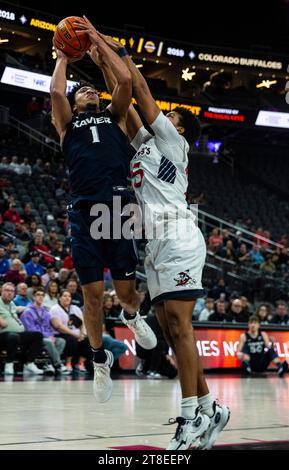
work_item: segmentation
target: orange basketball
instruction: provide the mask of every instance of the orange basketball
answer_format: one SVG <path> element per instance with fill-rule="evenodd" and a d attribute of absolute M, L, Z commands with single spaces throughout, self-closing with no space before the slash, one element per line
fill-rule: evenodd
<path fill-rule="evenodd" d="M 83 56 L 85 53 L 91 46 L 91 42 L 88 35 L 84 32 L 76 32 L 77 28 L 74 25 L 74 21 L 83 22 L 83 18 L 72 16 L 64 19 L 60 21 L 56 28 L 54 35 L 54 45 L 59 49 L 65 53 L 68 57 L 73 58 L 77 58 Z"/>

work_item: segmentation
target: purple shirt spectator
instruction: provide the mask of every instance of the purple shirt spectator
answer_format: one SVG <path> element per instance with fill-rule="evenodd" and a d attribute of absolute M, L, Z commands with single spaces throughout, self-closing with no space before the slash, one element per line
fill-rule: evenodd
<path fill-rule="evenodd" d="M 51 315 L 45 307 L 38 307 L 34 304 L 30 304 L 24 311 L 21 316 L 21 321 L 25 327 L 26 331 L 36 331 L 42 333 L 43 337 L 49 337 L 54 336 L 56 332 L 51 325 L 50 321 L 51 319 Z"/>

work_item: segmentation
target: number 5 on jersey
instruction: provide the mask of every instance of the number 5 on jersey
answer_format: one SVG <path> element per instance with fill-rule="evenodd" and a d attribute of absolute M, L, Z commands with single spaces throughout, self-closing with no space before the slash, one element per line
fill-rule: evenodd
<path fill-rule="evenodd" d="M 143 178 L 144 177 L 144 173 L 143 169 L 139 168 L 140 166 L 140 162 L 135 162 L 131 171 L 131 177 L 133 181 L 133 187 L 137 188 L 141 187 Z"/>

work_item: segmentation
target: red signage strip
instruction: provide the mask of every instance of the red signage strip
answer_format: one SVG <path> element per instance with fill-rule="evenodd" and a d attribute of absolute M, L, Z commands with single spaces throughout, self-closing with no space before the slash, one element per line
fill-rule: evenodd
<path fill-rule="evenodd" d="M 197 341 L 197 345 L 199 353 L 202 358 L 203 365 L 205 369 L 224 368 L 240 368 L 240 361 L 236 358 L 236 353 L 240 336 L 244 330 L 236 329 L 222 329 L 198 328 L 195 331 Z M 124 342 L 129 347 L 124 355 L 120 357 L 119 362 L 120 367 L 124 369 L 134 369 L 136 365 L 135 341 L 132 332 L 126 327 L 116 326 L 114 328 L 115 338 Z M 289 331 L 266 331 L 270 338 L 274 338 L 277 353 L 282 361 L 289 360 Z"/>

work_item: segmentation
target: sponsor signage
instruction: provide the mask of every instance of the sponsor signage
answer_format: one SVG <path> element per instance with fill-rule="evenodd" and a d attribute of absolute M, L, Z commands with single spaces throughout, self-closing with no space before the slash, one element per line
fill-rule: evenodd
<path fill-rule="evenodd" d="M 29 89 L 46 93 L 50 93 L 50 88 L 51 76 L 46 75 L 28 71 L 6 66 L 1 79 L 1 83 L 10 85 Z M 77 82 L 69 80 L 67 82 L 67 91 L 68 93 L 71 89 Z"/>
<path fill-rule="evenodd" d="M 30 21 L 30 26 L 32 26 L 36 28 L 42 29 L 54 32 L 56 29 L 57 25 L 43 20 L 42 19 L 32 18 Z"/>
<path fill-rule="evenodd" d="M 282 62 L 278 61 L 269 60 L 265 60 L 258 58 L 238 57 L 240 56 L 222 55 L 204 52 L 200 52 L 198 55 L 198 60 L 200 61 L 218 63 L 231 65 L 236 66 L 240 66 L 256 68 L 260 68 L 278 70 L 282 70 L 283 66 Z"/>
<path fill-rule="evenodd" d="M 255 124 L 257 126 L 263 126 L 281 128 L 289 128 L 289 113 L 278 112 L 266 111 L 261 110 L 258 114 Z"/>
<path fill-rule="evenodd" d="M 0 19 L 5 19 L 11 21 L 15 21 L 16 17 L 16 13 L 11 11 L 5 10 L 0 9 Z"/>
<path fill-rule="evenodd" d="M 0 9 L 0 20 L 6 20 L 10 22 L 12 21 L 17 24 L 21 24 L 27 26 L 31 26 L 35 28 L 46 30 L 54 32 L 57 25 L 53 23 L 47 21 L 47 19 L 41 18 L 30 17 L 30 16 L 25 10 L 25 14 L 22 10 L 11 11 Z"/>
<path fill-rule="evenodd" d="M 202 359 L 203 366 L 207 369 L 222 368 L 239 368 L 241 364 L 236 355 L 240 335 L 245 330 L 233 329 L 227 329 L 199 328 L 195 328 L 198 352 Z M 124 369 L 135 369 L 137 362 L 134 334 L 126 326 L 114 326 L 115 338 L 125 343 L 128 347 L 126 353 L 119 358 L 120 367 Z M 274 337 L 276 347 L 276 351 L 281 360 L 289 360 L 289 331 L 266 331 L 267 335 Z"/>
<path fill-rule="evenodd" d="M 235 122 L 244 123 L 246 119 L 245 115 L 238 110 L 240 109 L 221 108 L 217 107 L 208 107 L 208 109 L 204 111 L 203 116 L 203 117 L 211 120 Z"/>

